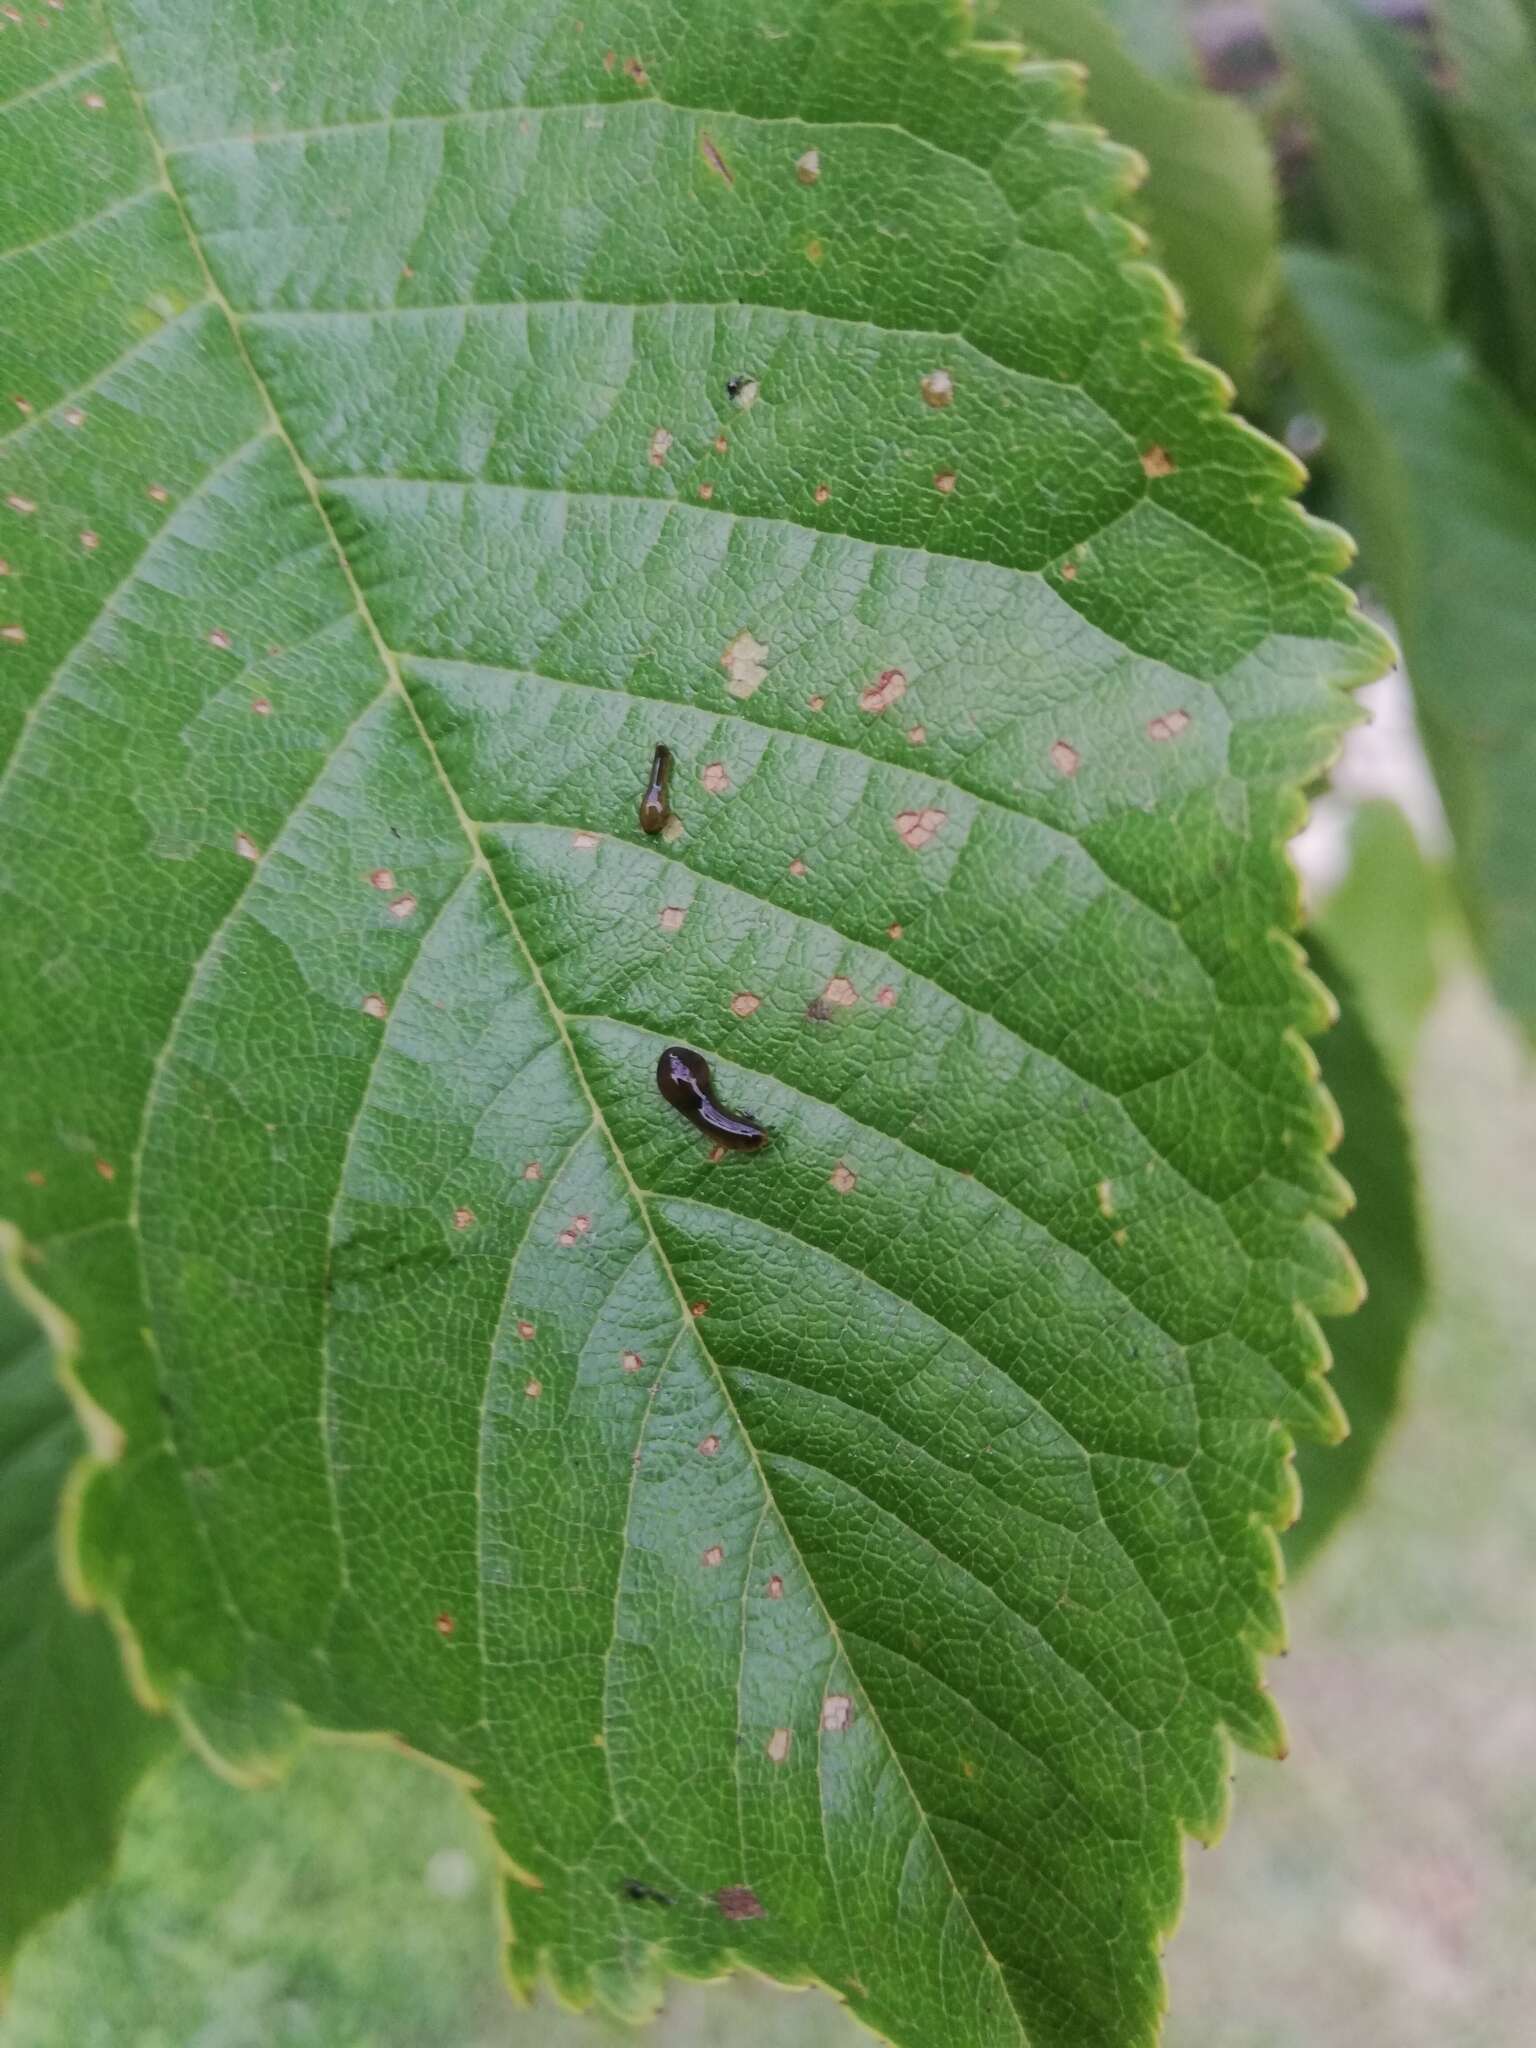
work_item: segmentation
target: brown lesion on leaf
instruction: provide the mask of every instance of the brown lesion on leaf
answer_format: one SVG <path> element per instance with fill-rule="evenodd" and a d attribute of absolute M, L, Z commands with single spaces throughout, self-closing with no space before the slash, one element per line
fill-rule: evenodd
<path fill-rule="evenodd" d="M 658 920 L 661 930 L 673 935 L 682 928 L 687 913 L 685 907 L 668 905 L 661 909 Z"/>
<path fill-rule="evenodd" d="M 701 1554 L 700 1561 L 705 1568 L 715 1568 L 723 1564 L 725 1556 L 723 1546 L 715 1544 L 705 1549 Z"/>
<path fill-rule="evenodd" d="M 821 163 L 820 152 L 815 148 L 809 148 L 796 160 L 795 169 L 797 180 L 802 184 L 808 186 L 814 185 L 819 179 L 821 172 Z"/>
<path fill-rule="evenodd" d="M 648 460 L 651 466 L 660 468 L 665 461 L 668 452 L 672 446 L 674 437 L 668 429 L 659 425 L 652 433 L 648 446 Z"/>
<path fill-rule="evenodd" d="M 592 1226 L 590 1217 L 580 1214 L 573 1217 L 569 1225 L 558 1234 L 557 1243 L 563 1248 L 569 1248 L 578 1242 L 590 1232 Z"/>
<path fill-rule="evenodd" d="M 453 1227 L 460 1232 L 466 1231 L 473 1227 L 477 1220 L 475 1212 L 467 1207 L 461 1206 L 455 1208 L 452 1215 Z"/>
<path fill-rule="evenodd" d="M 814 503 L 819 506 L 826 504 L 830 498 L 830 488 L 824 483 L 818 483 L 813 490 L 812 494 Z"/>
<path fill-rule="evenodd" d="M 722 762 L 716 761 L 705 765 L 700 774 L 701 785 L 709 794 L 722 795 L 730 791 L 731 783 L 728 771 Z"/>
<path fill-rule="evenodd" d="M 717 1907 L 726 1919 L 732 1921 L 741 1921 L 766 1917 L 765 1910 L 755 1892 L 747 1886 L 728 1886 L 717 1891 L 714 1896 Z"/>
<path fill-rule="evenodd" d="M 751 697 L 765 679 L 768 647 L 756 639 L 749 629 L 743 629 L 727 645 L 720 658 L 720 665 L 726 671 L 728 695 L 743 701 Z"/>
<path fill-rule="evenodd" d="M 822 1709 L 821 1724 L 823 1730 L 830 1733 L 844 1732 L 850 1725 L 853 1718 L 853 1702 L 849 1695 L 833 1693 L 825 1696 Z"/>
<path fill-rule="evenodd" d="M 573 833 L 570 844 L 573 850 L 583 852 L 593 851 L 598 845 L 598 835 L 585 831 L 578 831 Z"/>
<path fill-rule="evenodd" d="M 700 152 L 709 169 L 723 180 L 728 187 L 734 186 L 734 174 L 723 158 L 711 137 L 701 130 L 699 137 Z"/>
<path fill-rule="evenodd" d="M 792 1731 L 787 1728 L 775 1728 L 765 1745 L 765 1752 L 771 1762 L 777 1765 L 781 1765 L 786 1762 L 789 1755 L 792 1741 Z"/>
<path fill-rule="evenodd" d="M 369 993 L 362 1001 L 360 1007 L 363 1013 L 376 1020 L 382 1021 L 388 1017 L 388 1005 L 386 999 L 379 993 Z"/>
<path fill-rule="evenodd" d="M 370 872 L 369 880 L 372 887 L 386 893 L 396 888 L 396 879 L 393 871 L 387 868 L 378 868 Z"/>
<path fill-rule="evenodd" d="M 625 58 L 623 65 L 624 74 L 638 87 L 645 88 L 650 82 L 647 70 L 638 55 Z"/>
<path fill-rule="evenodd" d="M 844 976 L 835 976 L 828 981 L 822 993 L 822 1000 L 829 1005 L 836 1007 L 851 1007 L 858 1002 L 858 992 L 851 980 Z"/>
<path fill-rule="evenodd" d="M 914 852 L 922 850 L 931 844 L 947 820 L 948 812 L 936 807 L 926 807 L 921 810 L 910 810 L 899 813 L 893 821 L 895 830 L 906 846 Z"/>
<path fill-rule="evenodd" d="M 522 1170 L 522 1177 L 525 1181 L 534 1182 L 542 1179 L 542 1168 L 541 1163 L 535 1160 L 526 1163 Z"/>
<path fill-rule="evenodd" d="M 536 1400 L 541 1396 L 543 1390 L 541 1381 L 531 1378 L 525 1385 L 525 1397 Z"/>
<path fill-rule="evenodd" d="M 1049 758 L 1056 771 L 1064 777 L 1071 778 L 1077 774 L 1080 764 L 1080 754 L 1069 742 L 1059 740 L 1053 743 L 1049 751 Z"/>
<path fill-rule="evenodd" d="M 932 409 L 942 409 L 952 404 L 954 396 L 954 382 L 951 374 L 947 369 L 937 368 L 925 374 L 920 381 L 920 392 L 925 403 Z"/>
<path fill-rule="evenodd" d="M 829 1183 L 836 1192 L 845 1195 L 851 1193 L 857 1186 L 857 1177 L 845 1162 L 839 1161 L 829 1176 Z"/>
<path fill-rule="evenodd" d="M 921 746 L 926 745 L 927 741 L 926 727 L 921 724 L 917 724 L 907 729 L 905 737 L 912 746 Z"/>
<path fill-rule="evenodd" d="M 766 1597 L 772 1600 L 781 1600 L 784 1595 L 784 1581 L 780 1575 L 775 1574 L 769 1577 L 766 1587 Z"/>
<path fill-rule="evenodd" d="M 699 1454 L 708 1457 L 716 1456 L 721 1448 L 721 1438 L 715 1434 L 710 1434 L 700 1441 L 697 1447 Z"/>
<path fill-rule="evenodd" d="M 1150 479 L 1162 478 L 1176 473 L 1177 466 L 1164 447 L 1159 444 L 1153 444 L 1140 453 L 1140 462 L 1146 476 Z"/>
<path fill-rule="evenodd" d="M 733 995 L 729 1006 L 733 1014 L 740 1018 L 750 1017 L 761 1005 L 761 997 L 749 991 L 742 991 Z"/>
<path fill-rule="evenodd" d="M 254 863 L 260 858 L 259 850 L 255 843 L 245 832 L 237 830 L 233 837 L 234 849 L 238 856 Z"/>
<path fill-rule="evenodd" d="M 455 1618 L 447 1612 L 441 1612 L 435 1617 L 434 1628 L 439 1635 L 445 1638 L 451 1638 L 455 1632 L 456 1626 Z"/>
<path fill-rule="evenodd" d="M 525 1320 L 520 1320 L 515 1325 L 517 1337 L 524 1342 L 532 1341 L 536 1335 L 536 1327 L 532 1322 Z"/>
<path fill-rule="evenodd" d="M 933 477 L 933 483 L 936 490 L 943 495 L 950 495 L 955 489 L 958 475 L 952 470 L 942 470 Z"/>
<path fill-rule="evenodd" d="M 263 695 L 252 698 L 250 708 L 254 714 L 264 718 L 271 715 L 273 708 L 270 700 Z"/>
<path fill-rule="evenodd" d="M 1177 738 L 1188 729 L 1192 722 L 1189 714 L 1182 709 L 1176 709 L 1168 713 L 1155 717 L 1148 721 L 1146 728 L 1148 738 L 1155 742 L 1167 742 Z"/>
<path fill-rule="evenodd" d="M 892 986 L 888 984 L 880 987 L 877 991 L 875 998 L 876 1003 L 881 1007 L 888 1008 L 894 1007 L 898 1000 L 898 991 Z"/>
<path fill-rule="evenodd" d="M 413 894 L 404 893 L 393 900 L 388 906 L 390 915 L 398 921 L 403 921 L 411 917 L 418 907 L 418 900 Z"/>
<path fill-rule="evenodd" d="M 633 1350 L 625 1350 L 621 1355 L 620 1363 L 623 1371 L 630 1374 L 637 1373 L 643 1369 L 645 1361 L 642 1355 Z"/>
<path fill-rule="evenodd" d="M 906 693 L 908 676 L 901 669 L 893 667 L 883 670 L 875 680 L 864 688 L 858 700 L 860 710 L 873 715 L 880 715 Z"/>

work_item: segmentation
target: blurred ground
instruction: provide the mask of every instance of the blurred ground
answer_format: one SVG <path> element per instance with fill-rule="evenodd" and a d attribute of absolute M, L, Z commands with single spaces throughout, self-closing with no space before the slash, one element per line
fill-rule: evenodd
<path fill-rule="evenodd" d="M 1412 1090 L 1439 1295 L 1416 1349 L 1407 1410 L 1368 1499 L 1290 1599 L 1294 1653 L 1271 1673 L 1294 1737 L 1286 1765 L 1239 1763 L 1235 1819 L 1217 1851 L 1191 1850 L 1190 1904 L 1170 1955 L 1174 2048 L 1515 2048 L 1535 2011 L 1536 1693 L 1536 1376 L 1530 1372 L 1536 1285 L 1536 1078 L 1476 984 L 1463 977 L 1439 998 L 1422 1041 Z M 826 2048 L 867 2038 L 825 1997 L 740 1984 L 680 1991 L 650 2037 L 546 2009 L 517 2013 L 500 1988 L 489 1864 L 476 1826 L 449 1782 L 385 1752 L 318 1745 L 283 1788 L 237 1794 L 182 1757 L 141 1788 L 115 1882 L 49 1926 L 21 1958 L 1 2048 L 590 2048 L 622 2038 L 669 2048 Z"/>

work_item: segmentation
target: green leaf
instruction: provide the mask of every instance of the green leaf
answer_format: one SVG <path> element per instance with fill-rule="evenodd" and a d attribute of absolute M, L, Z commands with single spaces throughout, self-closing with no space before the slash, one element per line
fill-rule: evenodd
<path fill-rule="evenodd" d="M 145 1712 L 131 1693 L 107 1620 L 73 1605 L 59 1577 L 57 1526 L 66 1477 L 84 1445 L 42 1330 L 0 1280 L 0 1978 L 8 1971 L 19 1942 L 31 1928 L 106 1875 L 112 1863 L 124 1805 L 138 1777 L 168 1740 L 169 1722 Z"/>
<path fill-rule="evenodd" d="M 1349 1416 L 1350 1434 L 1338 1447 L 1301 1443 L 1295 1460 L 1302 1493 L 1302 1516 L 1285 1541 L 1287 1566 L 1293 1574 L 1309 1562 L 1351 1508 L 1357 1506 L 1398 1408 L 1410 1342 L 1426 1300 L 1427 1284 L 1414 1157 L 1398 1087 L 1367 1026 L 1360 1000 L 1338 959 L 1314 931 L 1307 940 L 1313 967 L 1331 987 L 1339 1004 L 1339 1018 L 1318 1044 L 1323 1080 L 1341 1113 L 1344 1133 L 1335 1162 L 1354 1190 L 1356 1207 L 1340 1229 L 1367 1282 L 1366 1301 L 1350 1316 L 1326 1325 L 1333 1356 L 1333 1384 Z"/>
<path fill-rule="evenodd" d="M 1458 876 L 1469 917 L 1499 997 L 1529 1031 L 1536 1028 L 1536 705 L 1530 654 L 1536 639 L 1536 583 L 1531 576 L 1531 537 L 1536 531 L 1536 436 L 1459 345 L 1415 318 L 1384 288 L 1348 261 L 1299 251 L 1286 258 L 1289 347 L 1328 430 L 1328 447 L 1365 540 L 1365 567 L 1386 600 L 1403 642 L 1421 729 L 1456 841 Z"/>
<path fill-rule="evenodd" d="M 1387 798 L 1362 802 L 1352 822 L 1349 871 L 1317 912 L 1311 931 L 1322 936 L 1334 961 L 1342 962 L 1367 1029 L 1400 1080 L 1408 1074 L 1420 1030 L 1441 981 L 1436 932 L 1448 908 L 1444 881 L 1426 864 L 1412 825 L 1399 807 Z"/>
<path fill-rule="evenodd" d="M 82 1339 L 78 1378 L 126 1439 L 85 1493 L 80 1561 L 201 1739 L 246 1769 L 291 1746 L 298 1723 L 390 1734 L 473 1780 L 508 1860 L 513 1976 L 643 2013 L 668 1973 L 818 1977 L 900 2043 L 1137 2045 L 1155 2034 L 1184 1831 L 1221 1825 L 1228 1735 L 1265 1750 L 1281 1740 L 1257 1659 L 1280 1638 L 1273 1528 L 1291 1512 L 1290 1432 L 1335 1433 L 1315 1314 L 1347 1306 L 1356 1278 L 1326 1220 L 1342 1203 L 1303 1033 L 1325 1008 L 1286 938 L 1297 904 L 1281 848 L 1383 650 L 1331 579 L 1345 548 L 1288 504 L 1296 466 L 1224 413 L 1224 381 L 1178 352 L 1164 288 L 1114 215 L 1129 161 L 1078 124 L 1068 75 L 963 46 L 961 13 L 936 4 L 428 5 L 378 16 L 287 0 L 215 16 L 189 0 L 115 6 L 119 36 L 5 116 L 0 196 L 20 278 L 31 405 L 4 447 L 15 614 L 0 851 L 16 1010 L 0 1096 L 0 1185 Z M 657 1053 L 674 1041 L 708 1054 L 723 1098 L 772 1127 L 766 1149 L 719 1159 L 655 1089 Z M 678 836 L 645 837 L 635 811 L 654 743 L 672 748 Z"/>
<path fill-rule="evenodd" d="M 1345 250 L 1379 275 L 1415 312 L 1432 319 L 1440 307 L 1445 284 L 1444 232 L 1412 112 L 1376 54 L 1355 0 L 1269 0 L 1268 18 L 1276 42 L 1299 86 L 1303 112 L 1312 130 L 1319 175 L 1332 224 Z"/>
<path fill-rule="evenodd" d="M 1513 389 L 1528 407 L 1536 407 L 1536 19 L 1515 0 L 1453 0 L 1437 13 L 1452 82 L 1451 117 L 1486 204 L 1510 319 Z"/>
<path fill-rule="evenodd" d="M 977 13 L 985 31 L 1017 37 L 1031 51 L 1087 66 L 1087 109 L 1116 139 L 1137 149 L 1147 162 L 1145 213 L 1159 256 L 1183 294 L 1200 344 L 1240 379 L 1247 370 L 1273 295 L 1277 246 L 1277 203 L 1268 147 L 1256 118 L 1235 99 L 1195 89 L 1151 64 L 1145 47 L 1128 46 L 1098 5 L 1079 0 L 982 0 Z"/>

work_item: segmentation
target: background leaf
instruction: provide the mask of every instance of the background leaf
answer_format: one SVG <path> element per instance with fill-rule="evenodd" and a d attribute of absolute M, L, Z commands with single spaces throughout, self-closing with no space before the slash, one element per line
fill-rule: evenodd
<path fill-rule="evenodd" d="M 109 1872 L 125 1803 L 139 1775 L 169 1740 L 169 1723 L 145 1712 L 132 1695 L 108 1623 L 70 1603 L 59 1576 L 57 1521 L 66 1475 L 83 1451 L 83 1440 L 53 1366 L 50 1347 L 40 1327 L 0 1281 L 0 1977 L 7 1973 L 22 1935 Z"/>
<path fill-rule="evenodd" d="M 373 24 L 305 0 L 214 19 L 189 0 L 135 0 L 108 38 L 4 115 L 1 186 L 32 380 L 4 458 L 15 601 L 0 864 L 18 990 L 0 1163 L 47 1288 L 82 1328 L 81 1382 L 126 1434 L 84 1499 L 81 1562 L 202 1739 L 248 1770 L 291 1748 L 299 1715 L 338 1731 L 387 1731 L 475 1781 L 508 1860 L 513 1975 L 643 2013 L 667 1972 L 817 1976 L 902 2042 L 1136 2044 L 1156 2031 L 1159 1941 L 1177 1912 L 1181 1831 L 1220 1827 L 1230 1736 L 1271 1751 L 1281 1738 L 1257 1658 L 1280 1637 L 1272 1530 L 1291 1510 L 1288 1432 L 1334 1432 L 1314 1315 L 1349 1303 L 1327 1116 L 1299 1036 L 1324 1010 L 1286 941 L 1296 890 L 1278 850 L 1383 651 L 1330 579 L 1345 550 L 1285 504 L 1295 465 L 1224 415 L 1224 383 L 1175 349 L 1164 290 L 1113 217 L 1128 161 L 1077 125 L 1064 75 L 960 47 L 960 14 L 936 5 L 418 8 Z M 656 1054 L 671 1039 L 708 1051 L 725 1097 L 769 1122 L 765 1152 L 716 1160 L 654 1090 Z M 634 810 L 654 742 L 676 751 L 679 837 L 645 840 Z"/>
<path fill-rule="evenodd" d="M 1311 130 L 1319 176 L 1333 224 L 1344 249 L 1381 277 L 1422 317 L 1432 320 L 1441 305 L 1445 281 L 1444 232 L 1415 122 L 1394 78 L 1377 59 L 1377 47 L 1353 0 L 1269 0 L 1267 13 L 1273 36 L 1298 84 L 1303 115 Z"/>
<path fill-rule="evenodd" d="M 1419 1032 L 1439 986 L 1443 926 L 1453 910 L 1445 878 L 1425 861 L 1411 823 L 1395 802 L 1380 797 L 1360 803 L 1351 826 L 1348 870 L 1313 918 L 1311 932 L 1322 936 L 1331 960 L 1343 967 L 1371 1039 L 1379 1047 L 1400 1082 L 1409 1071 Z"/>
<path fill-rule="evenodd" d="M 1119 10 L 1120 32 L 1094 0 L 980 0 L 977 25 L 985 33 L 1017 37 L 1027 48 L 1047 57 L 1071 59 L 1086 66 L 1088 110 L 1116 139 L 1139 150 L 1149 167 L 1143 206 L 1159 255 L 1178 284 L 1200 345 L 1239 378 L 1248 367 L 1275 285 L 1277 206 L 1268 148 L 1256 119 L 1238 101 L 1198 89 L 1178 76 L 1169 61 L 1176 31 L 1167 10 L 1154 12 L 1146 33 L 1128 44 L 1126 21 L 1139 10 Z"/>
<path fill-rule="evenodd" d="M 1437 19 L 1451 73 L 1451 116 L 1488 209 L 1503 290 L 1508 304 L 1512 387 L 1528 406 L 1536 406 L 1536 22 L 1517 0 L 1452 0 L 1437 10 Z"/>
<path fill-rule="evenodd" d="M 1397 1083 L 1370 1035 L 1359 1000 L 1339 961 L 1314 930 L 1307 941 L 1314 968 L 1331 987 L 1339 1004 L 1339 1018 L 1318 1044 L 1324 1081 L 1340 1110 L 1345 1132 L 1335 1162 L 1354 1190 L 1356 1207 L 1340 1229 L 1366 1280 L 1367 1298 L 1353 1315 L 1326 1325 L 1333 1356 L 1333 1383 L 1350 1419 L 1350 1435 L 1336 1448 L 1299 1445 L 1296 1462 L 1302 1490 L 1302 1514 L 1284 1542 L 1288 1567 L 1293 1573 L 1309 1562 L 1361 1495 L 1398 1409 L 1410 1341 L 1425 1305 L 1427 1282 L 1418 1211 L 1416 1168 Z"/>
<path fill-rule="evenodd" d="M 1536 807 L 1536 693 L 1530 655 L 1536 640 L 1536 589 L 1530 573 L 1531 534 L 1536 533 L 1536 436 L 1458 344 L 1414 317 L 1388 291 L 1349 261 L 1308 252 L 1294 252 L 1286 258 L 1289 346 L 1328 430 L 1328 448 L 1364 537 L 1372 572 L 1401 635 L 1422 733 L 1456 841 L 1458 875 L 1469 918 L 1499 996 L 1530 1032 L 1536 1025 Z"/>

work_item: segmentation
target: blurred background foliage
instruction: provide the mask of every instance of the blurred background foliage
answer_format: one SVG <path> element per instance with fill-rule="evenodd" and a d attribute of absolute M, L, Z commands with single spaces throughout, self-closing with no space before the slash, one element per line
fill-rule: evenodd
<path fill-rule="evenodd" d="M 1536 1279 L 1536 1095 L 1528 1055 L 1536 1027 L 1536 0 L 974 0 L 978 32 L 1084 65 L 1088 111 L 1148 164 L 1137 203 L 1151 248 L 1184 295 L 1195 345 L 1230 373 L 1243 410 L 1308 464 L 1307 504 L 1356 534 L 1361 599 L 1397 633 L 1405 671 L 1363 694 L 1375 721 L 1356 732 L 1297 849 L 1314 915 L 1306 943 L 1342 1014 L 1317 1054 L 1346 1126 L 1338 1161 L 1358 1198 L 1345 1230 L 1371 1290 L 1365 1309 L 1328 1330 L 1353 1435 L 1342 1451 L 1301 1455 L 1307 1513 L 1284 1544 L 1290 1573 L 1323 1552 L 1289 1600 L 1299 1650 L 1281 1676 L 1295 1747 L 1286 1769 L 1240 1763 L 1242 1824 L 1218 1856 L 1196 1858 L 1184 1931 L 1170 1952 L 1174 2048 L 1498 2047 L 1524 2037 L 1536 1990 L 1528 1917 L 1536 1866 L 1536 1783 L 1527 1766 L 1536 1714 L 1528 1673 L 1536 1558 L 1536 1385 L 1525 1368 Z M 253 1796 L 226 1787 L 182 1751 L 152 1769 L 133 1799 L 115 1878 L 48 1924 L 23 1950 L 0 2031 L 2 2048 L 280 2044 L 599 2044 L 622 2031 L 599 2018 L 512 2010 L 501 1982 L 489 1842 L 455 1787 L 386 1749 L 314 1744 L 284 1785 Z M 831 1999 L 738 1983 L 674 1989 L 660 2035 L 668 2044 L 819 2044 L 863 2038 Z M 18 1321 L 0 1387 L 27 1426 L 16 1439 L 34 1522 L 38 1460 L 59 1469 L 70 1421 L 38 1376 L 35 1331 Z M 110 1809 L 86 1860 L 104 1864 L 112 1819 L 135 1769 L 164 1743 L 129 1733 L 135 1708 L 109 1684 L 97 1742 Z M 94 1669 L 105 1646 L 61 1609 L 60 1628 Z"/>

